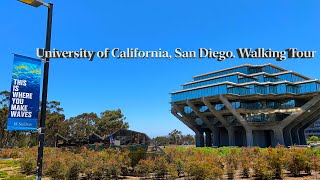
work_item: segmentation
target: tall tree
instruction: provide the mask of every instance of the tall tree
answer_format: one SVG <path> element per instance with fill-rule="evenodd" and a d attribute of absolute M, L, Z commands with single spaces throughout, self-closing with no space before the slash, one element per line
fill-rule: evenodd
<path fill-rule="evenodd" d="M 118 110 L 107 110 L 101 113 L 101 116 L 99 121 L 97 121 L 96 125 L 98 134 L 99 134 L 102 136 L 110 134 L 114 132 L 119 129 L 128 129 L 129 127 L 129 126 L 128 122 L 125 122 L 126 119 L 122 113 L 120 109 L 116 109 Z"/>
<path fill-rule="evenodd" d="M 122 128 L 126 129 L 129 128 L 129 124 L 125 122 L 125 118 L 120 109 L 116 110 L 107 110 L 101 113 L 100 117 L 94 113 L 84 113 L 66 120 L 65 116 L 63 113 L 63 108 L 60 107 L 60 102 L 56 101 L 47 102 L 46 113 L 46 135 L 45 142 L 47 146 L 53 146 L 55 139 L 55 134 L 58 133 L 64 136 L 71 135 L 75 137 L 88 137 L 92 132 L 96 132 L 102 136 L 107 135 L 117 130 Z M 34 146 L 37 141 L 37 133 L 29 133 L 14 131 L 11 132 L 5 131 L 8 116 L 10 95 L 9 91 L 2 91 L 0 94 L 0 148 L 7 146 L 18 146 L 33 145 L 29 142 L 33 142 Z M 39 116 L 40 119 L 40 113 Z"/>
<path fill-rule="evenodd" d="M 179 131 L 176 129 L 173 130 L 173 131 L 169 133 L 170 144 L 180 144 L 181 139 L 182 135 L 181 131 Z"/>
<path fill-rule="evenodd" d="M 55 112 L 60 113 L 64 111 L 64 109 L 60 107 L 61 103 L 57 101 L 49 101 L 51 102 L 47 102 L 46 105 L 46 110 L 48 114 L 53 113 Z"/>
<path fill-rule="evenodd" d="M 99 118 L 96 113 L 84 113 L 74 117 L 73 117 L 69 119 L 70 125 L 70 135 L 74 136 L 72 137 L 83 138 L 87 137 L 92 133 L 96 131 L 95 123 L 96 124 L 98 120 L 99 122 Z"/>
<path fill-rule="evenodd" d="M 0 107 L 4 107 L 7 106 L 8 108 L 9 104 L 10 96 L 10 92 L 6 91 L 1 91 L 0 94 Z"/>
<path fill-rule="evenodd" d="M 0 147 L 1 149 L 4 145 L 4 142 L 6 138 L 7 134 L 5 131 L 7 119 L 8 117 L 8 106 L 10 95 L 11 94 L 7 91 L 3 91 L 1 92 L 0 93 Z"/>
<path fill-rule="evenodd" d="M 60 107 L 60 102 L 54 101 L 49 101 L 51 102 L 47 102 L 46 115 L 46 135 L 45 142 L 46 146 L 54 146 L 55 142 L 55 134 L 58 133 L 64 136 L 65 136 L 68 134 L 69 128 L 68 124 L 65 120 L 65 115 L 61 112 L 63 112 L 63 108 Z"/>
<path fill-rule="evenodd" d="M 8 146 L 12 147 L 13 146 L 17 146 L 18 144 L 22 144 L 21 141 L 24 141 L 26 134 L 25 132 L 11 131 L 5 131 L 7 123 L 9 108 L 10 92 L 6 91 L 1 91 L 0 94 L 0 148 L 4 147 L 8 147 Z"/>
<path fill-rule="evenodd" d="M 157 136 L 157 137 L 153 139 L 153 142 L 158 145 L 160 146 L 164 146 L 169 145 L 170 141 L 171 140 L 167 137 L 163 136 Z"/>
<path fill-rule="evenodd" d="M 189 134 L 185 135 L 184 134 L 181 138 L 181 143 L 185 145 L 194 145 L 195 144 L 195 140 L 194 136 L 193 136 Z"/>
<path fill-rule="evenodd" d="M 1 92 L 0 93 L 0 147 L 1 149 L 4 145 L 6 141 L 8 134 L 5 130 L 7 123 L 8 114 L 9 108 L 8 109 L 9 104 L 10 94 L 8 91 L 3 91 Z"/>

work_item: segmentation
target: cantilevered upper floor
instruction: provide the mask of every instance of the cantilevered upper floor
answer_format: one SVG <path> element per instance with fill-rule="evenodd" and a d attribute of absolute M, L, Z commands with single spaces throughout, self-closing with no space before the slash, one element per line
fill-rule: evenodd
<path fill-rule="evenodd" d="M 244 65 L 234 67 L 221 70 L 200 75 L 193 77 L 193 81 L 183 84 L 182 89 L 171 93 L 171 98 L 172 102 L 176 102 L 218 95 L 221 94 L 226 94 L 239 95 L 241 96 L 257 94 L 263 95 L 272 94 L 303 94 L 316 92 L 320 92 L 320 81 L 306 77 L 298 73 L 284 69 L 280 67 L 271 64 L 257 65 L 244 64 Z"/>

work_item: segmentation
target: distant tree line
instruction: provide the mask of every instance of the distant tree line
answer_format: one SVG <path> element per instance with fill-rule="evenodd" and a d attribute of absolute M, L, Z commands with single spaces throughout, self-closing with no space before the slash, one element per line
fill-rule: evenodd
<path fill-rule="evenodd" d="M 64 109 L 61 107 L 61 103 L 57 101 L 47 102 L 46 115 L 46 123 L 45 134 L 46 132 L 45 142 L 46 146 L 54 146 L 55 142 L 55 135 L 58 133 L 63 136 L 67 137 L 69 136 L 81 139 L 82 138 L 87 138 L 93 132 L 101 136 L 109 135 L 119 129 L 128 129 L 129 125 L 120 109 L 114 110 L 107 110 L 100 113 L 100 115 L 92 112 L 88 113 L 83 113 L 75 117 L 67 118 L 64 113 Z M 37 145 L 38 132 L 6 131 L 7 122 L 9 110 L 10 92 L 6 91 L 0 91 L 0 148 L 13 147 L 20 147 L 33 146 Z M 166 136 L 160 136 L 153 139 L 153 142 L 159 145 L 192 145 L 196 143 L 193 135 L 182 135 L 181 131 L 175 129 Z M 39 114 L 39 120 L 40 118 L 40 112 Z"/>
<path fill-rule="evenodd" d="M 162 146 L 171 145 L 193 145 L 195 144 L 195 140 L 194 136 L 190 135 L 191 134 L 183 135 L 182 136 L 182 132 L 178 130 L 174 129 L 173 131 L 168 134 L 168 136 L 159 136 L 153 139 L 153 142 L 157 144 L 158 145 Z"/>
<path fill-rule="evenodd" d="M 45 134 L 46 132 L 45 142 L 46 146 L 54 146 L 55 142 L 55 134 L 58 133 L 66 137 L 70 136 L 78 138 L 85 138 L 94 132 L 102 136 L 110 134 L 115 131 L 122 128 L 126 129 L 130 128 L 128 122 L 125 122 L 126 119 L 122 113 L 121 109 L 113 110 L 107 110 L 102 112 L 98 115 L 92 112 L 90 113 L 83 113 L 75 117 L 67 118 L 63 112 L 63 108 L 60 106 L 60 102 L 55 101 L 47 102 L 46 117 L 46 123 Z M 0 148 L 11 147 L 18 147 L 33 146 L 37 145 L 37 132 L 32 132 L 10 131 L 6 131 L 7 121 L 9 109 L 10 92 L 6 91 L 2 91 L 0 94 Z"/>

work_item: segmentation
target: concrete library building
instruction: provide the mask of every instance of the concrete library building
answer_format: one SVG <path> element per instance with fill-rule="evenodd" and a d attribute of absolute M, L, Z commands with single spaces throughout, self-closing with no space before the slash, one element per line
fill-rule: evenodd
<path fill-rule="evenodd" d="M 243 65 L 208 73 L 194 76 L 192 81 L 182 85 L 182 89 L 171 93 L 171 113 L 193 131 L 196 133 L 196 147 L 213 146 L 258 146 L 262 147 L 275 146 L 279 144 L 288 146 L 293 145 L 306 145 L 305 129 L 307 128 L 320 118 L 320 81 L 303 75 L 271 64 L 257 65 L 244 64 Z"/>

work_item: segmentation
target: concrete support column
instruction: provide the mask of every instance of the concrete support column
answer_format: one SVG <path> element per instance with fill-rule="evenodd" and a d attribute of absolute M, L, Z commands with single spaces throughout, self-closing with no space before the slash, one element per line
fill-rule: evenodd
<path fill-rule="evenodd" d="M 196 141 L 196 147 L 203 147 L 204 145 L 204 140 L 203 131 L 197 125 L 194 121 L 194 119 L 185 113 L 182 107 L 175 104 L 176 103 L 171 103 L 172 106 L 171 113 L 182 122 L 192 130 L 195 132 L 196 136 L 195 135 Z M 178 113 L 179 111 L 180 115 Z"/>
<path fill-rule="evenodd" d="M 299 138 L 301 146 L 302 145 L 306 145 L 307 144 L 305 134 L 305 130 L 306 129 L 302 128 L 298 130 Z"/>
<path fill-rule="evenodd" d="M 273 129 L 274 133 L 275 145 L 279 145 L 278 144 L 282 145 L 284 144 L 284 140 L 283 131 L 281 128 L 275 128 L 277 129 Z"/>
<path fill-rule="evenodd" d="M 206 130 L 205 132 L 206 138 L 205 137 L 206 143 L 206 147 L 212 147 L 212 132 L 210 130 Z"/>
<path fill-rule="evenodd" d="M 245 129 L 246 131 L 247 146 L 253 146 L 253 140 L 252 131 L 251 127 L 243 117 L 237 111 L 232 105 L 224 96 L 220 94 L 219 97 L 221 101 L 222 101 L 225 106 L 233 115 Z"/>
<path fill-rule="evenodd" d="M 246 138 L 248 148 L 249 146 L 253 146 L 253 140 L 252 129 L 246 129 Z"/>
<path fill-rule="evenodd" d="M 213 137 L 213 145 L 219 147 L 220 145 L 220 128 L 214 128 Z"/>
<path fill-rule="evenodd" d="M 292 128 L 291 133 L 292 140 L 292 144 L 300 144 L 299 135 L 298 130 L 300 129 L 296 127 L 294 128 Z"/>
<path fill-rule="evenodd" d="M 204 137 L 203 132 L 199 132 L 201 133 L 196 133 L 196 137 L 195 135 L 196 139 L 196 147 L 204 147 Z"/>
<path fill-rule="evenodd" d="M 235 146 L 235 129 L 232 127 L 230 127 L 226 130 L 228 130 L 229 146 Z"/>
<path fill-rule="evenodd" d="M 300 107 L 301 111 L 294 113 L 293 113 L 281 121 L 279 125 L 280 127 L 284 127 L 283 131 L 285 143 L 286 146 L 289 146 L 295 144 L 299 142 L 299 140 L 295 139 L 298 133 L 291 131 L 300 123 L 302 123 L 306 121 L 306 119 L 309 119 L 310 114 L 306 113 L 315 111 L 319 108 L 320 96 L 318 95 L 319 96 L 314 96 L 313 98 L 302 106 Z M 301 127 L 300 125 L 299 129 Z"/>
<path fill-rule="evenodd" d="M 298 137 L 300 141 L 301 146 L 302 145 L 306 145 L 307 143 L 306 144 L 305 129 L 307 128 L 315 122 L 320 119 L 320 107 L 319 105 L 319 109 L 315 112 L 302 122 L 299 124 L 298 125 L 299 129 L 298 130 Z"/>
<path fill-rule="evenodd" d="M 284 140 L 285 146 L 289 146 L 293 144 L 292 142 L 291 129 L 287 127 L 283 129 Z"/>

